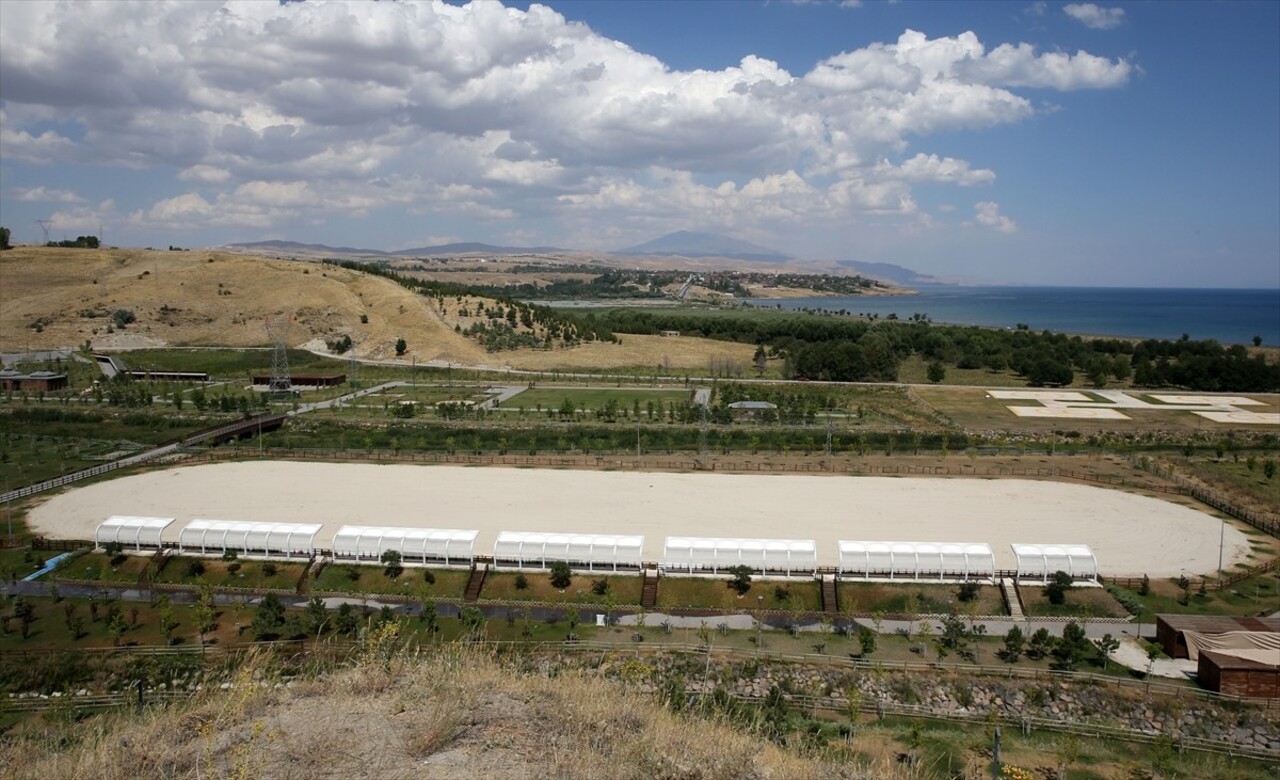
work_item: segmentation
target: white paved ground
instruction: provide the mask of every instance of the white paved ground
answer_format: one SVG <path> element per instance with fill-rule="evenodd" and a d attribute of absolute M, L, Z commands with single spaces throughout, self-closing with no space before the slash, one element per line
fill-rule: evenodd
<path fill-rule="evenodd" d="M 646 560 L 659 561 L 666 535 L 816 540 L 821 565 L 837 564 L 837 540 L 984 542 L 993 546 L 998 568 L 1015 568 L 1010 543 L 1084 543 L 1094 548 L 1102 574 L 1168 576 L 1217 570 L 1221 521 L 1204 513 L 1169 502 L 1097 487 L 1031 480 L 617 472 L 477 467 L 269 462 L 241 462 L 189 466 L 120 478 L 69 490 L 31 510 L 29 524 L 50 537 L 91 539 L 96 526 L 110 515 L 175 517 L 164 538 L 176 542 L 180 531 L 192 518 L 324 523 L 314 543 L 323 549 L 341 524 L 390 525 L 480 530 L 476 552 L 489 553 L 499 530 L 644 534 Z M 1248 554 L 1247 537 L 1228 525 L 1225 534 L 1225 562 L 1228 566 Z"/>

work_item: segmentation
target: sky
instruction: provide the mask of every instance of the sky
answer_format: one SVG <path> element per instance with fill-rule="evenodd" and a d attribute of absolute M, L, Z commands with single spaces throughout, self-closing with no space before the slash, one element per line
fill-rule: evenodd
<path fill-rule="evenodd" d="M 52 220 L 51 239 L 93 234 L 116 246 L 201 247 L 270 239 L 392 250 L 460 241 L 607 251 L 632 246 L 679 229 L 720 233 L 809 260 L 887 262 L 938 275 L 1012 284 L 1280 288 L 1280 3 L 823 2 L 551 0 L 547 3 L 346 2 L 49 1 L 5 2 L 0 18 L 0 220 L 22 244 L 43 241 L 39 219 Z"/>

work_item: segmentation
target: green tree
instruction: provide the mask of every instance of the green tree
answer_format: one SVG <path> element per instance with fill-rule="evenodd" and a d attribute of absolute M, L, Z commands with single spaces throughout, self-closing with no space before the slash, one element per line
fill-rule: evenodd
<path fill-rule="evenodd" d="M 571 585 L 571 570 L 567 563 L 563 561 L 554 561 L 550 568 L 550 579 L 552 586 L 559 590 L 565 590 Z"/>
<path fill-rule="evenodd" d="M 1008 663 L 1016 663 L 1023 652 L 1026 645 L 1025 637 L 1021 629 L 1017 626 L 1013 626 L 1004 636 L 1003 643 L 1003 647 L 997 654 L 1000 658 Z"/>
<path fill-rule="evenodd" d="M 1034 660 L 1039 660 L 1045 657 L 1055 642 L 1046 628 L 1041 628 L 1033 633 L 1027 645 L 1025 653 L 1028 658 Z"/>
<path fill-rule="evenodd" d="M 11 249 L 10 240 L 11 233 L 9 229 L 5 227 L 0 227 L 0 251 Z M 1260 338 L 1258 340 L 1260 343 Z"/>
<path fill-rule="evenodd" d="M 122 612 L 116 611 L 108 622 L 107 629 L 112 638 L 113 646 L 118 646 L 123 635 L 128 630 L 128 625 Z"/>
<path fill-rule="evenodd" d="M 308 602 L 305 613 L 306 623 L 308 634 L 318 637 L 329 622 L 329 616 L 323 600 L 314 595 Z"/>
<path fill-rule="evenodd" d="M 193 612 L 202 648 L 205 640 L 205 636 L 217 626 L 216 618 L 217 614 L 215 598 L 211 587 L 206 584 L 200 587 L 196 602 L 193 608 Z"/>
<path fill-rule="evenodd" d="M 256 638 L 260 640 L 274 640 L 280 636 L 282 627 L 285 621 L 285 609 L 278 597 L 273 593 L 268 593 L 259 603 L 252 625 L 252 629 Z"/>
<path fill-rule="evenodd" d="M 347 636 L 351 636 L 355 634 L 359 627 L 359 619 L 352 604 L 345 602 L 340 605 L 336 615 L 336 628 L 339 633 Z"/>
<path fill-rule="evenodd" d="M 1064 627 L 1062 637 L 1055 642 L 1051 652 L 1053 659 L 1052 665 L 1055 669 L 1068 671 L 1074 670 L 1089 652 L 1092 646 L 1083 629 L 1076 621 L 1070 621 Z"/>
<path fill-rule="evenodd" d="M 388 549 L 383 552 L 380 558 L 381 562 L 384 566 L 384 572 L 387 577 L 393 579 L 399 577 L 403 571 L 402 556 L 398 550 Z"/>
<path fill-rule="evenodd" d="M 937 384 L 943 381 L 946 376 L 946 368 L 942 362 L 936 360 L 929 363 L 927 370 L 927 378 L 930 383 Z"/>
<path fill-rule="evenodd" d="M 737 565 L 727 570 L 731 577 L 728 584 L 739 596 L 745 595 L 751 589 L 752 575 L 752 571 L 751 567 L 744 565 Z"/>
<path fill-rule="evenodd" d="M 402 337 L 395 342 L 395 351 L 397 356 L 403 356 L 407 350 L 407 341 Z"/>
<path fill-rule="evenodd" d="M 865 657 L 872 655 L 877 649 L 877 634 L 868 627 L 862 626 L 858 633 L 858 638 L 861 655 Z"/>
<path fill-rule="evenodd" d="M 1067 592 L 1073 587 L 1073 578 L 1067 572 L 1059 570 L 1053 573 L 1044 588 L 1045 596 L 1052 605 L 1065 605 Z"/>
<path fill-rule="evenodd" d="M 166 645 L 172 644 L 173 636 L 173 632 L 177 629 L 179 622 L 175 615 L 173 608 L 167 595 L 162 594 L 157 599 L 157 611 L 160 627 L 165 640 Z"/>
<path fill-rule="evenodd" d="M 1096 641 L 1096 645 L 1100 653 L 1103 665 L 1105 670 L 1109 665 L 1110 659 L 1110 655 L 1120 647 L 1120 642 L 1111 633 L 1106 633 L 1102 638 Z"/>
<path fill-rule="evenodd" d="M 1277 465 L 1275 459 L 1269 459 L 1263 463 L 1263 471 L 1265 478 L 1269 481 L 1275 477 L 1277 472 Z"/>

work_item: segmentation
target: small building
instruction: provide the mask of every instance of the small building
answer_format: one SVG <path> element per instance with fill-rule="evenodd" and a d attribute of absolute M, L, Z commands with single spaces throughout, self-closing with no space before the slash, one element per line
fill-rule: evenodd
<path fill-rule="evenodd" d="M 11 391 L 53 392 L 67 389 L 69 385 L 68 378 L 65 373 L 61 374 L 46 370 L 39 370 L 26 374 L 13 369 L 0 370 L 0 389 Z"/>
<path fill-rule="evenodd" d="M 672 338 L 681 336 L 681 331 L 677 330 L 661 330 L 659 332 L 660 336 L 665 337 Z"/>
<path fill-rule="evenodd" d="M 347 381 L 347 374 L 339 374 L 317 375 L 307 374 L 292 374 L 289 381 L 293 387 L 332 387 L 341 385 Z M 272 377 L 268 375 L 254 375 L 251 382 L 255 385 L 271 385 Z"/>
<path fill-rule="evenodd" d="M 1202 615 L 1158 614 L 1156 618 L 1157 642 L 1166 654 L 1173 658 L 1189 658 L 1186 633 L 1190 632 L 1201 635 L 1214 636 L 1236 632 L 1249 632 L 1280 633 L 1280 618 L 1262 618 Z"/>
<path fill-rule="evenodd" d="M 1280 699 L 1280 652 L 1274 650 L 1254 651 L 1215 651 L 1203 650 L 1198 654 L 1197 679 L 1200 686 L 1206 689 L 1230 696 L 1254 698 Z"/>
<path fill-rule="evenodd" d="M 727 407 L 734 416 L 741 419 L 753 419 L 766 416 L 776 411 L 778 405 L 766 401 L 744 400 L 728 404 Z"/>

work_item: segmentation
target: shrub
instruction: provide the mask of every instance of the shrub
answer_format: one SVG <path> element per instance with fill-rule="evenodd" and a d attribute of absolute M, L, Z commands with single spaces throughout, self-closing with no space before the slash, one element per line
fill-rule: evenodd
<path fill-rule="evenodd" d="M 524 590 L 528 588 L 529 584 L 527 578 L 524 573 L 518 573 L 515 578 L 514 585 L 517 590 Z"/>
<path fill-rule="evenodd" d="M 596 595 L 603 596 L 607 594 L 611 588 L 608 580 L 603 577 L 592 582 L 591 590 Z"/>
<path fill-rule="evenodd" d="M 429 570 L 424 570 L 423 574 L 426 584 L 431 585 L 435 584 L 436 578 L 433 572 Z"/>
<path fill-rule="evenodd" d="M 1055 571 L 1051 577 L 1049 583 L 1045 585 L 1044 590 L 1046 597 L 1051 604 L 1056 605 L 1061 605 L 1065 603 L 1067 591 L 1073 586 L 1073 580 L 1070 574 L 1064 571 Z"/>
<path fill-rule="evenodd" d="M 227 565 L 227 571 L 233 574 L 239 572 L 242 566 L 241 562 L 233 562 Z"/>
<path fill-rule="evenodd" d="M 736 591 L 740 596 L 748 592 L 751 586 L 752 568 L 745 565 L 738 565 L 727 570 L 731 577 L 727 586 Z"/>
<path fill-rule="evenodd" d="M 263 571 L 264 575 L 270 577 L 278 573 L 278 566 L 273 562 L 266 562 L 263 566 Z"/>
<path fill-rule="evenodd" d="M 198 559 L 193 559 L 187 564 L 186 573 L 188 576 L 197 577 L 202 576 L 205 572 L 205 566 L 204 562 Z"/>
<path fill-rule="evenodd" d="M 571 583 L 571 571 L 567 563 L 560 561 L 555 561 L 550 568 L 551 576 L 550 574 L 551 583 L 557 590 L 563 590 L 569 587 Z"/>
<path fill-rule="evenodd" d="M 957 597 L 960 602 L 967 603 L 976 600 L 981 586 L 975 582 L 965 582 L 958 587 Z"/>
<path fill-rule="evenodd" d="M 228 549 L 224 551 L 221 557 L 223 561 L 234 561 L 238 556 L 237 552 L 233 549 Z"/>

